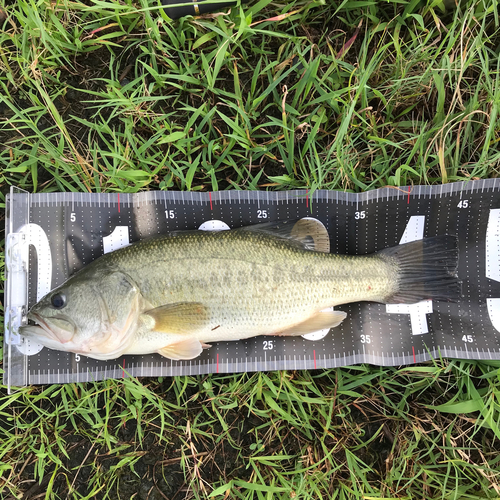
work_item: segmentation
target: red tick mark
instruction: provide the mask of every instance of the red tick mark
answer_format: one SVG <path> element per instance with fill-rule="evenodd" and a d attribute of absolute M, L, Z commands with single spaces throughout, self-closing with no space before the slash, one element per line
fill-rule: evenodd
<path fill-rule="evenodd" d="M 211 211 L 213 208 L 212 201 L 211 192 L 209 192 L 210 206 Z"/>
<path fill-rule="evenodd" d="M 123 359 L 122 372 L 122 378 L 125 378 L 125 358 Z"/>
<path fill-rule="evenodd" d="M 411 203 L 410 202 L 410 191 L 411 189 L 409 185 L 408 187 L 408 193 L 407 204 Z"/>
<path fill-rule="evenodd" d="M 120 214 L 120 193 L 118 193 L 118 211 Z"/>
<path fill-rule="evenodd" d="M 412 346 L 413 356 L 414 361 L 416 364 L 416 359 L 414 346 Z"/>
<path fill-rule="evenodd" d="M 308 190 L 306 190 L 306 206 L 308 209 L 309 205 L 309 201 Z"/>
<path fill-rule="evenodd" d="M 316 361 L 316 352 L 317 351 L 313 350 L 314 364 L 314 368 L 315 370 L 317 366 Z"/>

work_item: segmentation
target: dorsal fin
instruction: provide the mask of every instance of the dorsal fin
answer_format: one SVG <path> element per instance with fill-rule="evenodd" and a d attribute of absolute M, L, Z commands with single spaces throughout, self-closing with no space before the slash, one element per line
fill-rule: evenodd
<path fill-rule="evenodd" d="M 280 220 L 272 222 L 261 223 L 232 229 L 229 231 L 246 231 L 259 232 L 272 237 L 285 239 L 293 243 L 306 250 L 328 253 L 330 252 L 330 240 L 328 232 L 323 224 L 317 219 L 307 217 L 302 219 Z M 174 237 L 192 233 L 197 233 L 201 230 L 193 229 L 195 230 L 178 230 L 170 231 L 162 235 L 154 236 L 160 238 L 166 236 Z M 227 230 L 222 229 L 212 231 L 218 233 L 226 232 Z"/>
<path fill-rule="evenodd" d="M 319 220 L 312 218 L 304 218 L 297 220 L 290 220 L 278 221 L 247 226 L 235 229 L 232 231 L 249 231 L 260 232 L 268 235 L 274 237 L 282 238 L 298 244 L 303 248 L 307 250 L 330 253 L 330 242 L 328 233 L 325 227 Z"/>

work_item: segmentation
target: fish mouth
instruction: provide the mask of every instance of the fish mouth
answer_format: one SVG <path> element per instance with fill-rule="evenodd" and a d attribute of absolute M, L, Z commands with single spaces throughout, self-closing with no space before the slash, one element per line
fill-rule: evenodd
<path fill-rule="evenodd" d="M 47 339 L 65 344 L 69 342 L 74 336 L 76 329 L 74 324 L 69 320 L 65 318 L 57 317 L 50 318 L 51 323 L 44 319 L 38 313 L 29 313 L 28 318 L 36 322 L 38 325 L 29 325 L 22 327 L 21 332 L 22 334 L 31 338 L 40 340 Z M 54 323 L 59 323 L 59 326 Z"/>

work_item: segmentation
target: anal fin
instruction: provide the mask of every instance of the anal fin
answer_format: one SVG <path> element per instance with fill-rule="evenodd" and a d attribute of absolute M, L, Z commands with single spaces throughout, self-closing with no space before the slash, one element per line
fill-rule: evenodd
<path fill-rule="evenodd" d="M 287 329 L 275 335 L 284 336 L 299 336 L 308 334 L 320 330 L 333 328 L 337 326 L 346 318 L 347 314 L 342 311 L 328 310 L 330 311 L 321 311 L 312 316 L 305 321 Z"/>

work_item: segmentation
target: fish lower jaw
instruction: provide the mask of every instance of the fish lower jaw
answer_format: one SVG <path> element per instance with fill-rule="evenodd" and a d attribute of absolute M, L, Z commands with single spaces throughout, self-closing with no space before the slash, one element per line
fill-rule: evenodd
<path fill-rule="evenodd" d="M 42 345 L 49 348 L 63 351 L 67 350 L 66 346 L 67 342 L 62 342 L 55 333 L 42 326 L 38 325 L 28 325 L 23 327 L 22 327 L 20 332 L 22 336 L 31 341 Z"/>
<path fill-rule="evenodd" d="M 48 337 L 45 331 L 40 327 L 29 326 L 24 328 L 27 328 L 20 333 L 26 339 L 30 341 L 41 345 L 50 349 L 67 352 L 70 352 L 70 349 L 68 349 L 68 345 L 62 343 L 57 339 Z M 38 327 L 39 331 L 34 330 Z M 31 330 L 27 331 L 28 327 Z"/>
<path fill-rule="evenodd" d="M 47 335 L 45 330 L 41 326 L 35 325 L 22 326 L 20 331 L 21 335 L 34 341 L 39 341 Z"/>
<path fill-rule="evenodd" d="M 29 325 L 23 328 L 21 334 L 31 341 L 42 345 L 50 349 L 77 354 L 98 360 L 108 360 L 115 359 L 123 355 L 128 353 L 129 345 L 130 342 L 122 342 L 117 345 L 105 345 L 90 345 L 83 343 L 81 344 L 70 341 L 63 343 L 54 337 L 49 337 L 47 331 L 40 326 Z"/>

